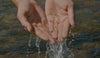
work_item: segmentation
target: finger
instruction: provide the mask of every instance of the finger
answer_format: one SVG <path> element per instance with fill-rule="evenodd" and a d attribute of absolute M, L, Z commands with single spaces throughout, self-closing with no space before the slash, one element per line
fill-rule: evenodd
<path fill-rule="evenodd" d="M 57 33 L 58 25 L 58 20 L 55 16 L 54 22 L 54 26 L 53 24 L 54 28 L 53 26 L 54 29 L 53 34 L 54 32 L 53 36 L 57 41 L 57 35 L 58 37 Z"/>
<path fill-rule="evenodd" d="M 20 11 L 22 10 L 20 8 L 18 11 L 17 17 L 21 23 L 23 27 L 27 28 L 28 31 L 31 32 L 33 31 L 33 27 L 32 26 L 28 21 L 26 17 L 24 15 L 24 11 Z"/>
<path fill-rule="evenodd" d="M 62 37 L 62 25 L 63 25 L 61 21 L 58 25 L 58 41 L 61 42 L 62 42 L 63 38 Z"/>
<path fill-rule="evenodd" d="M 45 9 L 46 15 L 54 15 L 56 11 L 55 9 L 56 7 L 55 8 L 55 4 L 54 0 L 46 0 Z"/>
<path fill-rule="evenodd" d="M 74 20 L 74 3 L 73 2 L 69 4 L 68 7 L 68 13 L 69 21 L 72 27 L 73 26 L 75 25 Z"/>
<path fill-rule="evenodd" d="M 53 41 L 55 41 L 50 35 L 46 29 L 45 30 L 44 26 L 39 25 L 39 29 L 45 34 L 49 37 L 50 43 L 52 44 L 56 43 Z"/>
<path fill-rule="evenodd" d="M 36 32 L 36 36 L 37 36 L 42 39 L 46 41 L 50 41 L 49 40 L 48 36 L 45 36 L 47 35 L 41 32 L 43 31 L 39 30 L 36 26 L 35 28 Z"/>
<path fill-rule="evenodd" d="M 42 39 L 46 41 L 50 40 L 47 38 L 49 37 L 44 34 L 44 32 L 43 34 L 41 30 L 39 30 L 39 29 L 35 23 L 31 24 L 34 26 L 36 33 L 35 31 L 36 36 L 37 36 Z"/>
<path fill-rule="evenodd" d="M 54 17 L 56 13 L 55 7 L 54 0 L 46 0 L 45 9 L 45 14 L 46 12 L 47 19 L 49 26 L 49 31 L 52 32 L 53 32 L 53 30 L 54 28 L 53 29 L 54 25 L 53 27 L 54 23 L 53 25 L 54 21 L 53 22 L 54 18 Z"/>
<path fill-rule="evenodd" d="M 44 27 L 40 25 L 36 26 L 33 24 L 35 28 L 37 36 L 38 36 L 42 39 L 46 41 L 50 42 L 50 44 L 54 44 L 55 43 L 53 38 L 47 33 Z"/>
<path fill-rule="evenodd" d="M 53 32 L 50 32 L 47 27 L 46 27 L 42 25 L 41 29 L 42 28 L 44 28 L 40 30 L 45 30 L 44 33 L 48 35 L 51 42 L 52 41 L 54 45 L 56 42 L 57 36 L 57 32 L 54 32 L 57 30 L 53 30 Z"/>
<path fill-rule="evenodd" d="M 47 16 L 48 22 L 48 27 L 50 32 L 53 32 L 54 28 L 54 17 L 50 15 L 51 16 Z"/>
<path fill-rule="evenodd" d="M 33 1 L 32 4 L 33 2 L 34 6 L 36 9 L 38 13 L 41 18 L 42 24 L 46 25 L 47 24 L 47 20 L 46 15 L 42 8 L 39 6 L 37 2 Z"/>
<path fill-rule="evenodd" d="M 24 27 L 24 30 L 27 31 L 27 28 Z"/>
<path fill-rule="evenodd" d="M 64 40 L 68 35 L 70 26 L 69 20 L 68 22 L 68 18 L 65 18 L 63 22 L 63 23 L 62 36 Z"/>

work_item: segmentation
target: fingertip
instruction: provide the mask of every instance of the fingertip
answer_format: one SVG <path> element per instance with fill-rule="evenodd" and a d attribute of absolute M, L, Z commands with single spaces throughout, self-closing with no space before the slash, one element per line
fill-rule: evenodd
<path fill-rule="evenodd" d="M 69 23 L 73 28 L 75 25 L 74 19 L 69 19 Z"/>
<path fill-rule="evenodd" d="M 74 27 L 77 25 L 74 23 L 72 23 L 71 26 Z"/>
<path fill-rule="evenodd" d="M 50 41 L 50 44 L 53 45 L 56 43 L 54 41 Z"/>
<path fill-rule="evenodd" d="M 50 41 L 49 43 L 52 45 L 56 44 L 55 43 Z"/>
<path fill-rule="evenodd" d="M 56 42 L 52 39 L 48 39 L 49 41 L 48 42 L 52 45 L 56 44 L 54 43 Z"/>
<path fill-rule="evenodd" d="M 57 40 L 60 42 L 61 42 L 64 40 L 62 39 Z"/>
<path fill-rule="evenodd" d="M 27 29 L 31 34 L 33 31 L 33 29 L 31 25 L 29 25 L 28 24 Z"/>

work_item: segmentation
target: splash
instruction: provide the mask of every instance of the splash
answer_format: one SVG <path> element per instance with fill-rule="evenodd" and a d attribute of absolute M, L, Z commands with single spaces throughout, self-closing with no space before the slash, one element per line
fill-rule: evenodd
<path fill-rule="evenodd" d="M 64 41 L 56 45 L 53 45 L 53 46 L 47 43 L 46 47 L 47 49 L 45 58 L 74 58 L 74 55 L 71 51 L 67 46 L 66 43 L 67 41 L 65 39 Z"/>
<path fill-rule="evenodd" d="M 71 49 L 68 48 L 68 46 L 70 46 L 70 45 L 72 41 L 69 42 L 69 43 L 67 42 L 67 40 L 64 40 L 64 41 L 55 45 L 50 45 L 49 43 L 46 43 L 46 52 L 45 52 L 45 56 L 44 57 L 40 57 L 41 54 L 41 51 L 40 51 L 40 42 L 42 41 L 38 37 L 36 37 L 34 39 L 35 40 L 35 45 L 38 48 L 38 55 L 37 56 L 38 56 L 38 58 L 74 58 L 74 54 L 72 53 Z M 32 42 L 31 41 L 32 41 L 32 34 L 30 35 L 30 38 L 28 43 L 28 47 L 31 47 L 31 44 Z M 29 55 L 26 56 L 29 58 Z M 29 53 L 29 50 L 28 53 Z M 67 43 L 68 43 L 68 44 Z"/>
<path fill-rule="evenodd" d="M 40 56 L 39 56 L 41 52 L 40 49 L 40 41 L 41 41 L 37 36 L 36 39 L 36 43 L 35 44 L 38 49 L 38 55 L 39 57 L 37 58 L 40 58 Z"/>
<path fill-rule="evenodd" d="M 41 40 L 37 37 L 33 37 L 33 34 L 30 34 L 30 37 L 28 42 L 28 46 L 29 48 L 27 49 L 27 53 L 26 57 L 29 58 L 30 58 L 30 50 L 28 49 L 31 47 L 32 41 L 32 37 L 34 41 L 35 39 L 35 46 L 37 47 L 38 51 L 38 56 L 40 55 L 41 51 L 40 50 L 40 42 Z M 39 58 L 41 57 L 39 57 L 37 57 Z"/>

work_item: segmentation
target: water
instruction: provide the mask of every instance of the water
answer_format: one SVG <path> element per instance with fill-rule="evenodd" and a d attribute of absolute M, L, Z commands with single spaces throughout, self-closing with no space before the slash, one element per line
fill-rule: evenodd
<path fill-rule="evenodd" d="M 36 44 L 35 44 L 38 49 L 38 58 L 40 58 L 40 56 L 39 56 L 41 52 L 40 51 L 40 41 L 41 41 L 37 36 L 36 39 Z"/>
<path fill-rule="evenodd" d="M 71 49 L 70 51 L 66 44 L 66 40 L 63 40 L 65 41 L 58 44 L 54 45 L 53 46 L 47 43 L 46 49 L 47 47 L 47 49 L 45 58 L 48 58 L 46 57 L 51 58 L 74 58 L 74 55 L 72 51 L 71 53 Z"/>
<path fill-rule="evenodd" d="M 67 39 L 69 39 L 65 42 L 67 43 L 66 46 L 67 44 L 67 49 L 72 52 L 72 56 L 73 54 L 74 56 L 74 58 L 100 58 L 100 5 L 99 7 L 100 3 L 100 0 L 73 0 L 75 4 L 75 21 L 77 26 L 71 30 L 71 35 L 69 35 Z M 40 41 L 39 48 L 40 46 L 40 52 L 37 51 L 39 50 L 38 47 L 37 48 L 35 44 L 36 44 L 36 36 L 32 35 L 30 42 L 29 39 L 30 35 L 31 34 L 24 30 L 24 29 L 21 25 L 17 18 L 16 19 L 17 9 L 15 6 L 11 1 L 12 0 L 0 0 L 0 58 L 26 58 L 27 55 L 29 56 L 27 58 L 38 58 L 38 53 L 40 53 L 40 57 L 41 57 L 45 58 L 47 49 L 46 46 L 46 45 L 49 46 L 51 46 L 44 41 Z M 45 0 L 36 0 L 42 8 L 44 8 Z M 29 46 L 29 41 L 31 44 Z M 74 37 L 72 35 L 73 33 Z M 71 55 L 71 53 L 69 53 L 70 55 Z M 47 48 L 50 49 L 49 47 Z M 48 57 L 48 54 L 47 55 Z"/>
<path fill-rule="evenodd" d="M 32 34 L 30 34 L 30 37 L 28 43 L 28 47 L 31 47 L 32 38 Z M 27 53 L 26 58 L 30 58 L 29 49 L 27 49 Z"/>
<path fill-rule="evenodd" d="M 28 43 L 28 47 L 31 47 L 32 43 L 31 45 L 32 41 L 32 38 L 35 40 L 35 46 L 37 47 L 38 51 L 38 58 L 74 58 L 74 55 L 72 51 L 70 51 L 72 50 L 68 48 L 68 45 L 70 45 L 72 41 L 69 42 L 67 46 L 67 40 L 65 39 L 64 41 L 54 45 L 50 45 L 47 41 L 46 46 L 45 56 L 41 57 L 40 55 L 41 53 L 40 48 L 40 44 L 41 40 L 37 37 L 33 38 L 33 36 L 32 36 L 33 34 L 30 34 L 29 42 Z M 27 53 L 26 57 L 29 58 L 30 58 L 30 54 L 28 50 Z"/>
<path fill-rule="evenodd" d="M 33 34 L 30 34 L 30 37 L 28 43 L 28 47 L 31 47 L 32 43 L 32 39 L 35 40 L 35 46 L 37 47 L 38 51 L 38 58 L 40 58 L 40 52 L 41 54 L 40 47 L 40 42 L 41 40 L 37 37 L 33 37 Z M 27 49 L 27 53 L 26 57 L 29 58 L 30 58 L 30 53 L 29 49 Z"/>
<path fill-rule="evenodd" d="M 71 41 L 70 40 L 67 46 L 67 39 L 64 40 L 64 41 L 54 45 L 50 45 L 48 42 L 46 45 L 47 51 L 46 49 L 46 54 L 45 58 L 74 58 L 74 55 L 72 51 L 70 51 L 72 50 L 67 47 L 71 45 L 70 44 L 73 42 Z M 72 35 L 74 38 L 74 34 L 71 33 L 71 31 L 70 29 L 69 35 Z"/>

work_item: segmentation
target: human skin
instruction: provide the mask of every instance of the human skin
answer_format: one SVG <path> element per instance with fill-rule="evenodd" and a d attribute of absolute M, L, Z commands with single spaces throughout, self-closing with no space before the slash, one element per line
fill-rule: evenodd
<path fill-rule="evenodd" d="M 18 10 L 17 16 L 19 20 L 24 28 L 25 29 L 27 30 L 31 33 L 33 33 L 40 38 L 49 42 L 51 43 L 49 44 L 55 44 L 55 43 L 60 41 L 60 42 L 64 40 L 64 38 L 66 38 L 68 34 L 69 28 L 72 26 L 74 26 L 74 14 L 73 5 L 74 5 L 72 1 L 70 0 L 46 0 L 46 8 L 45 6 L 46 12 L 46 16 L 45 14 L 41 7 L 33 0 L 12 0 L 13 3 L 17 6 Z"/>
<path fill-rule="evenodd" d="M 50 33 L 47 25 L 47 21 L 46 16 L 44 12 L 40 6 L 33 0 L 12 0 L 13 3 L 17 6 L 18 10 L 17 16 L 18 20 L 19 20 L 24 28 L 25 29 L 31 33 L 33 33 L 40 38 L 44 40 L 49 42 L 49 43 L 53 45 L 55 42 L 55 38 L 54 40 Z"/>
<path fill-rule="evenodd" d="M 75 25 L 74 22 L 74 2 L 73 4 L 72 0 L 46 0 L 46 5 L 45 3 L 46 7 L 45 5 L 46 15 L 48 20 L 49 30 L 51 33 L 51 34 L 53 37 L 54 38 L 58 41 L 56 42 L 62 42 L 68 35 L 68 34 L 70 27 Z"/>

